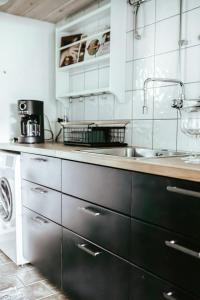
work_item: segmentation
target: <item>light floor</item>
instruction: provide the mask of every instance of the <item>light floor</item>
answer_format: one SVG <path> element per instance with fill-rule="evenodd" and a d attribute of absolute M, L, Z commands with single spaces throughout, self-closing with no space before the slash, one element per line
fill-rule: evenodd
<path fill-rule="evenodd" d="M 29 265 L 22 267 L 18 267 L 6 256 L 0 251 L 0 300 L 37 300 L 41 299 L 50 300 L 70 300 L 64 296 L 43 277 L 33 266 Z"/>

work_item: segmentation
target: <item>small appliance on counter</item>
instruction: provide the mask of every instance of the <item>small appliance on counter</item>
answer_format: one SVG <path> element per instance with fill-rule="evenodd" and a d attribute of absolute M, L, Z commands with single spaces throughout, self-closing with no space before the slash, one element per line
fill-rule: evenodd
<path fill-rule="evenodd" d="M 21 134 L 17 141 L 20 143 L 28 143 L 26 144 L 43 143 L 44 141 L 44 116 L 43 101 L 31 100 L 19 100 L 18 103 L 18 113 L 21 118 Z"/>
<path fill-rule="evenodd" d="M 126 146 L 125 137 L 126 125 L 130 122 L 126 120 L 108 120 L 106 121 L 87 121 L 65 122 L 61 122 L 60 124 L 63 128 L 63 140 L 65 145 L 72 145 L 92 147 L 113 147 Z"/>

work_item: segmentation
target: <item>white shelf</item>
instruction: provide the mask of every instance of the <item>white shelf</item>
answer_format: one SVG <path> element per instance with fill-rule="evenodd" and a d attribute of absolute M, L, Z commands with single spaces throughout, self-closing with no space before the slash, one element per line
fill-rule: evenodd
<path fill-rule="evenodd" d="M 99 36 L 103 36 L 106 33 L 110 32 L 110 28 L 109 28 L 105 30 L 100 32 L 95 33 L 84 38 L 75 42 L 59 48 L 60 51 L 71 47 L 77 45 L 81 43 L 87 42 L 87 41 Z"/>
<path fill-rule="evenodd" d="M 68 93 L 64 95 L 58 96 L 57 99 L 58 100 L 64 101 L 62 100 L 66 99 L 73 98 L 78 98 L 91 96 L 95 96 L 105 94 L 110 94 L 111 92 L 109 87 L 105 87 L 107 88 L 102 88 L 90 90 L 86 90 L 73 92 Z"/>
<path fill-rule="evenodd" d="M 81 16 L 78 18 L 56 29 L 57 32 L 74 31 L 80 30 L 81 27 L 90 22 L 95 21 L 97 18 L 100 19 L 102 15 L 102 17 L 105 17 L 106 13 L 110 14 L 111 6 L 111 4 L 109 3 L 99 8 Z"/>
<path fill-rule="evenodd" d="M 85 61 L 73 64 L 63 67 L 59 67 L 58 70 L 60 72 L 64 72 L 68 71 L 72 69 L 76 69 L 84 67 L 84 66 L 95 65 L 101 62 L 107 62 L 109 63 L 110 58 L 110 54 L 106 54 L 104 55 L 89 59 Z"/>

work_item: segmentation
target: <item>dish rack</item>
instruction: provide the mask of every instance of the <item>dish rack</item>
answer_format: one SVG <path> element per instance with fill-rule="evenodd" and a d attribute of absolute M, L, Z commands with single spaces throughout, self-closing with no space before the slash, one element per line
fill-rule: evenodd
<path fill-rule="evenodd" d="M 125 139 L 125 135 L 126 125 L 130 122 L 122 120 L 118 121 L 93 121 L 71 122 L 62 122 L 61 124 L 63 128 L 63 139 L 64 145 L 73 145 L 93 147 L 126 146 Z"/>

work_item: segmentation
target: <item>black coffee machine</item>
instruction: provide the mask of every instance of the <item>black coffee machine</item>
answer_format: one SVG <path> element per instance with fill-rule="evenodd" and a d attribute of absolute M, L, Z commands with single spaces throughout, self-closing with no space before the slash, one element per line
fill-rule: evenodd
<path fill-rule="evenodd" d="M 33 144 L 34 143 L 43 143 L 44 141 L 44 118 L 43 101 L 31 100 L 19 100 L 18 103 L 18 114 L 20 115 L 21 119 L 21 135 L 18 139 L 18 142 L 21 143 Z"/>

